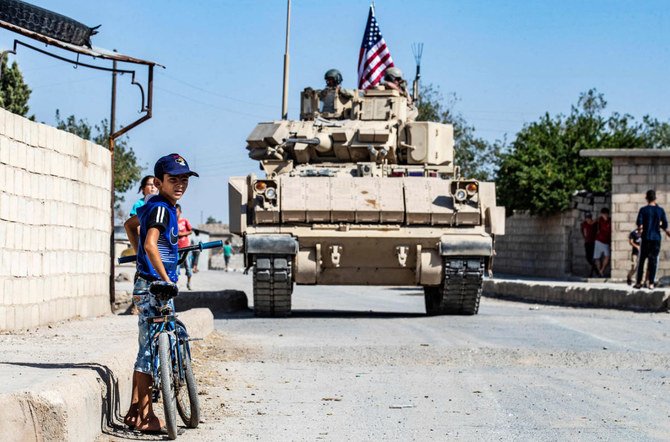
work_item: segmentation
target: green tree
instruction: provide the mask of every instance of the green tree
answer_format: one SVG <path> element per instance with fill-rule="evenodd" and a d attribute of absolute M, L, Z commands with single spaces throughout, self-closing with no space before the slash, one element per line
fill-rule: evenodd
<path fill-rule="evenodd" d="M 8 63 L 8 59 L 6 54 L 0 61 L 0 107 L 1 107 L 13 113 L 23 116 L 27 116 L 29 109 L 28 102 L 32 91 L 24 81 L 23 76 L 15 60 L 9 68 Z"/>
<path fill-rule="evenodd" d="M 592 89 L 580 95 L 577 105 L 573 105 L 570 114 L 551 116 L 547 113 L 536 122 L 525 125 L 511 144 L 511 150 L 502 156 L 497 182 L 498 200 L 510 210 L 527 210 L 536 215 L 548 215 L 568 209 L 573 191 L 582 189 L 599 192 L 611 190 L 611 165 L 609 159 L 581 157 L 578 152 L 589 149 L 650 148 L 652 139 L 658 144 L 668 139 L 668 125 L 646 117 L 642 124 L 636 123 L 633 117 L 627 114 L 612 113 L 609 117 L 603 115 L 607 105 L 603 95 Z"/>
<path fill-rule="evenodd" d="M 504 150 L 504 141 L 491 143 L 475 135 L 475 128 L 467 123 L 463 116 L 454 110 L 458 100 L 455 94 L 449 94 L 446 100 L 438 88 L 428 85 L 421 88 L 420 100 L 418 106 L 418 121 L 434 121 L 453 125 L 454 131 L 455 164 L 461 168 L 461 174 L 466 177 L 489 182 L 495 178 L 500 152 Z"/>
<path fill-rule="evenodd" d="M 216 219 L 212 216 L 208 216 L 207 221 L 206 219 L 206 224 L 217 224 L 222 222 Z"/>
<path fill-rule="evenodd" d="M 133 149 L 129 145 L 128 137 L 126 136 L 116 139 L 114 153 L 114 177 L 115 207 L 118 209 L 120 205 L 124 200 L 123 193 L 128 190 L 141 179 L 141 175 L 143 168 L 139 165 L 138 160 Z M 84 139 L 88 140 L 105 147 L 109 147 L 109 125 L 106 119 L 101 121 L 99 125 L 91 126 L 85 119 L 77 119 L 73 114 L 62 120 L 58 109 L 56 115 L 57 128 L 74 134 Z"/>

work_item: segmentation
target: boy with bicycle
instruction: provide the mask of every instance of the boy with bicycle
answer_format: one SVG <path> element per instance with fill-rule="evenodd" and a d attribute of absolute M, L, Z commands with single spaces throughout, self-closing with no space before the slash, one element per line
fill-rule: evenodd
<path fill-rule="evenodd" d="M 159 315 L 158 301 L 149 291 L 150 284 L 155 281 L 163 281 L 175 284 L 178 279 L 178 229 L 176 203 L 185 194 L 190 176 L 198 176 L 196 172 L 191 171 L 185 159 L 176 153 L 159 158 L 154 167 L 155 183 L 159 193 L 138 210 L 138 214 L 127 221 L 124 226 L 130 241 L 137 254 L 137 275 L 133 293 L 133 303 L 138 308 L 139 348 L 134 368 L 131 406 L 123 421 L 129 426 L 143 432 L 160 432 L 163 424 L 154 413 L 152 406 L 152 369 L 150 325 L 146 318 Z"/>

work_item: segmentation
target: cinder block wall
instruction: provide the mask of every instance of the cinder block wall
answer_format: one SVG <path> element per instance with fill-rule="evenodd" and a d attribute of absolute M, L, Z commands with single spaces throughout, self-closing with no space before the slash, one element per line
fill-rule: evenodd
<path fill-rule="evenodd" d="M 494 273 L 500 273 L 544 277 L 563 277 L 569 272 L 572 265 L 571 258 L 571 232 L 577 216 L 577 210 L 571 211 L 549 217 L 542 217 L 532 216 L 525 212 L 515 212 L 513 216 L 506 218 L 506 235 L 497 237 L 495 245 L 496 253 L 493 266 Z"/>
<path fill-rule="evenodd" d="M 595 195 L 581 191 L 572 198 L 572 209 L 556 215 L 547 217 L 532 216 L 525 212 L 516 212 L 506 219 L 506 234 L 496 238 L 496 256 L 494 262 L 494 272 L 528 276 L 565 278 L 572 276 L 588 276 L 590 267 L 586 260 L 583 239 L 579 230 L 586 212 L 592 212 L 593 216 L 597 217 L 602 207 L 610 207 L 610 198 L 605 194 Z"/>
<path fill-rule="evenodd" d="M 625 279 L 630 266 L 630 247 L 628 243 L 628 235 L 635 226 L 636 218 L 640 207 L 646 205 L 645 196 L 646 191 L 651 188 L 655 189 L 657 194 L 657 202 L 670 217 L 670 156 L 644 157 L 627 156 L 612 158 L 612 187 L 613 219 L 612 246 L 613 261 L 612 276 L 616 279 Z M 664 239 L 662 243 L 661 252 L 657 274 L 657 280 L 670 275 L 670 242 L 662 232 Z"/>
<path fill-rule="evenodd" d="M 24 118 L 0 109 L 0 330 L 16 330 L 34 327 L 51 322 L 81 316 L 91 316 L 109 312 L 110 194 L 110 156 L 108 150 L 71 134 Z"/>

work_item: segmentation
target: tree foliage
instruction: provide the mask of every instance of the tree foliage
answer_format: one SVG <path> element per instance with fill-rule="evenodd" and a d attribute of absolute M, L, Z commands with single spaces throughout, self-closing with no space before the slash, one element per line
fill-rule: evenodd
<path fill-rule="evenodd" d="M 0 107 L 1 107 L 11 112 L 26 117 L 29 111 L 28 102 L 32 91 L 24 81 L 23 76 L 15 60 L 9 67 L 7 55 L 5 55 L 0 62 Z"/>
<path fill-rule="evenodd" d="M 206 219 L 206 224 L 218 224 L 222 222 L 218 220 L 212 216 L 208 216 L 207 221 Z"/>
<path fill-rule="evenodd" d="M 124 201 L 123 193 L 130 189 L 136 183 L 141 179 L 142 168 L 139 164 L 134 151 L 130 145 L 127 136 L 116 139 L 114 153 L 114 177 L 115 207 L 119 207 L 120 203 Z M 73 114 L 63 119 L 57 109 L 56 114 L 57 128 L 74 134 L 84 139 L 88 140 L 105 147 L 109 147 L 109 125 L 106 119 L 102 120 L 99 124 L 92 126 L 84 119 L 78 119 Z"/>
<path fill-rule="evenodd" d="M 493 181 L 498 165 L 498 161 L 501 152 L 504 148 L 504 142 L 491 143 L 481 138 L 476 136 L 474 127 L 468 124 L 462 115 L 454 110 L 458 100 L 455 94 L 449 94 L 446 100 L 438 88 L 429 85 L 421 88 L 420 100 L 418 106 L 418 114 L 417 121 L 434 121 L 453 125 L 455 146 L 454 147 L 455 164 L 461 168 L 461 174 L 466 177 L 486 181 Z"/>
<path fill-rule="evenodd" d="M 589 149 L 621 149 L 669 146 L 670 130 L 667 123 L 663 123 L 646 116 L 640 124 L 631 115 L 614 113 L 609 116 L 603 115 L 607 105 L 603 95 L 592 89 L 580 95 L 577 105 L 573 105 L 569 114 L 552 116 L 547 113 L 537 121 L 524 126 L 511 144 L 511 150 L 502 156 L 497 182 L 497 191 L 500 202 L 510 210 L 527 210 L 536 215 L 549 215 L 567 209 L 574 191 L 583 189 L 598 192 L 609 191 L 611 186 L 611 165 L 609 159 L 581 157 L 578 152 Z"/>

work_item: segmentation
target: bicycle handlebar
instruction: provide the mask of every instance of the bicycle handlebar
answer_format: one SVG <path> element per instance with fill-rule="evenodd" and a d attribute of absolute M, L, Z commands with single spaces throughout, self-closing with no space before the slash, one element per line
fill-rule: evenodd
<path fill-rule="evenodd" d="M 185 247 L 177 249 L 179 254 L 186 253 L 193 251 L 201 251 L 205 249 L 217 248 L 218 247 L 223 247 L 223 240 L 216 240 L 218 241 L 213 241 Z M 132 255 L 130 256 L 121 257 L 117 260 L 119 264 L 127 263 L 136 261 L 138 255 Z"/>

